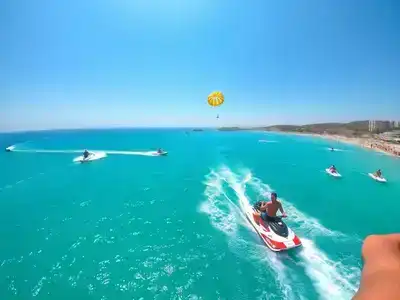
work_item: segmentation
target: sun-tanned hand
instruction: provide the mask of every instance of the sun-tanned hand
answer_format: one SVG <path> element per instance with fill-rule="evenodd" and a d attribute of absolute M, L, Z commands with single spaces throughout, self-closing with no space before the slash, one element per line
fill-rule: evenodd
<path fill-rule="evenodd" d="M 389 234 L 387 235 L 372 235 L 367 237 L 364 242 L 362 249 L 362 254 L 364 262 L 364 266 L 362 272 L 360 286 L 358 291 L 352 300 L 396 300 L 400 299 L 400 234 Z"/>

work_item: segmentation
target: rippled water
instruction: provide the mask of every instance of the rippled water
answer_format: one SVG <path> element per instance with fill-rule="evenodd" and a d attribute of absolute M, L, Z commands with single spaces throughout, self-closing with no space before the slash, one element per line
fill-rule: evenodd
<path fill-rule="evenodd" d="M 1 237 L 0 261 L 0 299 L 276 299 L 349 299 L 358 286 L 361 262 L 359 256 L 361 241 L 367 234 L 400 231 L 397 219 L 398 203 L 396 195 L 400 195 L 399 161 L 347 145 L 336 144 L 332 146 L 344 151 L 329 152 L 330 142 L 310 138 L 255 132 L 229 132 L 149 129 L 142 130 L 62 131 L 0 135 L 0 146 L 16 145 L 16 152 L 0 153 L 0 203 Z M 286 253 L 273 253 L 267 249 L 244 217 L 242 206 L 272 192 L 277 191 L 289 216 L 287 222 L 304 243 L 302 248 Z M 83 165 L 73 161 L 84 148 L 107 152 L 107 157 Z M 388 184 L 380 184 L 369 178 L 366 173 L 382 168 Z M 328 176 L 323 169 L 335 163 L 343 177 L 339 179 Z M 372 203 L 377 200 L 386 206 L 384 215 L 376 215 Z M 167 157 L 158 157 L 149 152 L 160 147 L 169 152 Z"/>

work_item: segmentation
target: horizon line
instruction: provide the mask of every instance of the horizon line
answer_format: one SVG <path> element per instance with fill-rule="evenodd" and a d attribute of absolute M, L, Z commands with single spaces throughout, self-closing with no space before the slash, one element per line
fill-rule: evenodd
<path fill-rule="evenodd" d="M 114 127 L 72 127 L 43 129 L 21 129 L 4 131 L 0 131 L 0 134 L 19 133 L 45 132 L 46 131 L 63 131 L 86 130 L 101 130 L 124 129 L 216 129 L 222 127 L 208 126 L 153 126 L 155 127 L 149 126 L 118 126 Z"/>
<path fill-rule="evenodd" d="M 230 128 L 255 128 L 255 129 L 264 127 L 283 126 L 302 126 L 324 124 L 346 124 L 354 122 L 372 121 L 385 122 L 400 122 L 400 120 L 371 120 L 366 119 L 362 120 L 355 120 L 347 122 L 320 122 L 316 123 L 296 124 L 284 124 L 262 125 L 235 125 L 213 126 L 208 125 L 200 126 L 202 125 L 190 126 L 171 126 L 167 125 L 161 126 L 140 126 L 142 125 L 134 126 L 115 126 L 105 127 L 101 126 L 97 127 L 65 127 L 59 128 L 37 129 L 24 129 L 8 130 L 4 131 L 0 130 L 0 134 L 21 133 L 43 132 L 48 131 L 61 131 L 84 130 L 101 130 L 124 129 L 207 129 Z"/>

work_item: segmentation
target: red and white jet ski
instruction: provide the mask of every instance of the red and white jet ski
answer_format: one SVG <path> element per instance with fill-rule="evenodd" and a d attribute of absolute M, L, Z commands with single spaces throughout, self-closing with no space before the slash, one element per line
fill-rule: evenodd
<path fill-rule="evenodd" d="M 302 244 L 300 240 L 290 228 L 283 222 L 281 217 L 276 217 L 272 218 L 267 222 L 261 219 L 261 217 L 253 213 L 259 212 L 257 208 L 247 205 L 246 212 L 246 216 L 249 221 L 253 226 L 262 239 L 269 249 L 276 252 L 283 251 L 301 246 Z"/>

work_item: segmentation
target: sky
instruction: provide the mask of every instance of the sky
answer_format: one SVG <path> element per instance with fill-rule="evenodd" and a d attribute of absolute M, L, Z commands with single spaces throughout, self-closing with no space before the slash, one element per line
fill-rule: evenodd
<path fill-rule="evenodd" d="M 338 0 L 334 1 L 304 0 L 271 1 L 267 0 L 234 1 L 230 0 L 88 0 L 82 1 L 24 0 L 2 0 L 0 14 L 0 131 L 72 128 L 151 126 L 254 126 L 280 124 L 298 124 L 322 122 L 345 122 L 354 120 L 383 119 L 400 120 L 400 5 L 397 0 Z M 225 104 L 216 108 L 207 105 L 207 95 L 216 89 L 225 94 Z"/>

